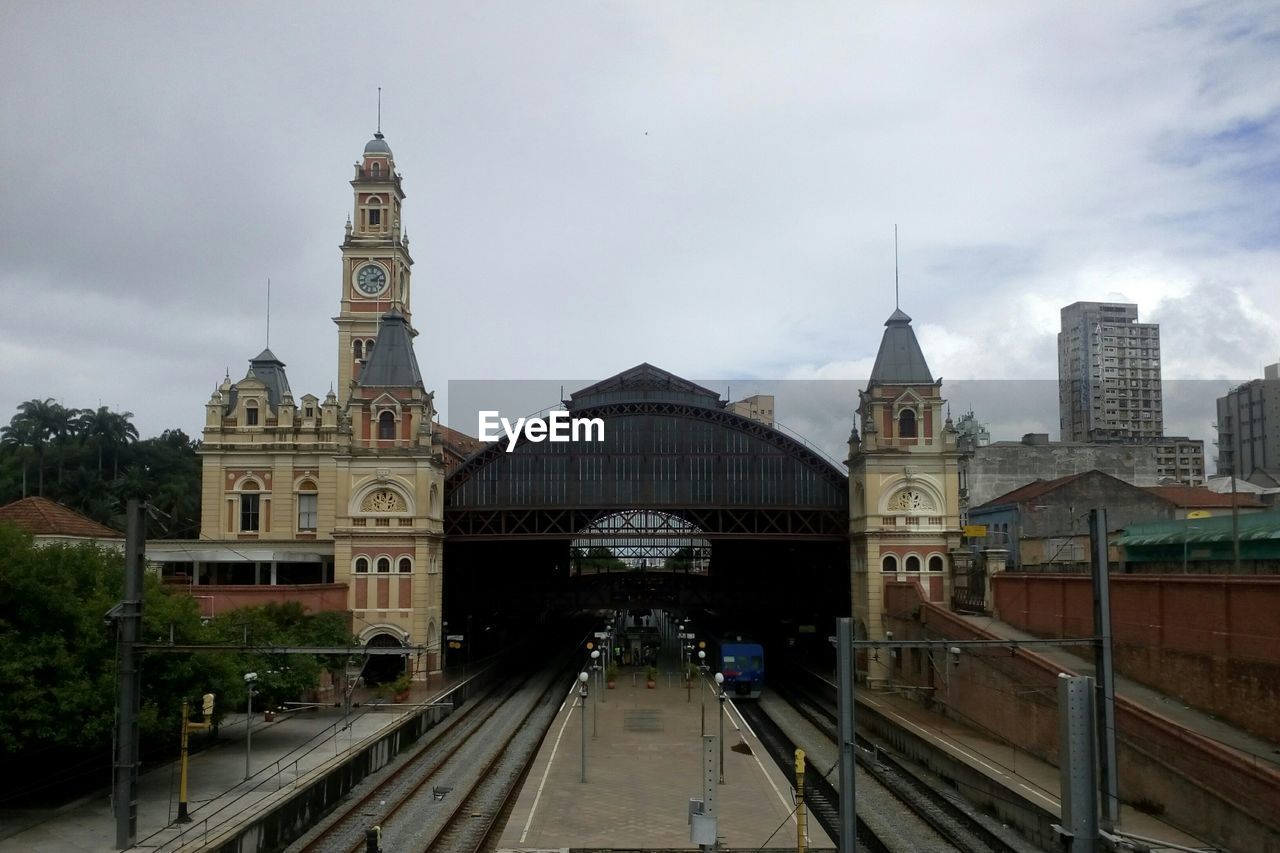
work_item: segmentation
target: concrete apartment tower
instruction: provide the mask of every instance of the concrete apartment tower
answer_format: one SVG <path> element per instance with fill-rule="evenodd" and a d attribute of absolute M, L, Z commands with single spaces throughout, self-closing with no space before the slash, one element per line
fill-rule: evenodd
<path fill-rule="evenodd" d="M 1124 303 L 1076 302 L 1061 309 L 1061 330 L 1058 337 L 1060 437 L 1063 442 L 1150 443 L 1163 437 L 1163 420 L 1159 324 L 1138 322 L 1137 305 Z"/>
<path fill-rule="evenodd" d="M 1217 471 L 1220 476 L 1234 474 L 1243 479 L 1249 479 L 1260 473 L 1264 475 L 1260 484 L 1268 485 L 1273 481 L 1280 482 L 1280 363 L 1265 366 L 1263 378 L 1250 381 L 1232 389 L 1223 397 L 1217 399 L 1218 456 Z"/>

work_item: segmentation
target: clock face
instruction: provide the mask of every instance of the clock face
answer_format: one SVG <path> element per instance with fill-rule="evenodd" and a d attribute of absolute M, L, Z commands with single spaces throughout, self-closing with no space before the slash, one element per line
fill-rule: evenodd
<path fill-rule="evenodd" d="M 377 264 L 370 263 L 361 267 L 356 274 L 356 285 L 363 292 L 369 295 L 375 295 L 385 289 L 387 281 L 385 271 Z"/>

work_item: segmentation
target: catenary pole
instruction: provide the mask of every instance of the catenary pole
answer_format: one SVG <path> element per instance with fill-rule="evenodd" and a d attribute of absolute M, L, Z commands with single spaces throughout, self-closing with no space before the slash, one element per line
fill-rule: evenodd
<path fill-rule="evenodd" d="M 144 504 L 135 498 L 127 501 L 123 599 L 116 613 L 118 643 L 116 756 L 114 764 L 116 835 L 116 847 L 122 850 L 131 847 L 136 838 L 137 812 L 138 719 L 140 706 L 140 673 L 135 645 L 140 640 L 143 602 L 143 557 L 145 537 Z"/>
<path fill-rule="evenodd" d="M 839 778 L 840 782 L 839 803 L 839 853 L 855 853 L 856 847 L 855 778 L 855 663 L 852 642 L 851 618 L 845 617 L 837 619 L 839 733 Z"/>
<path fill-rule="evenodd" d="M 1098 507 L 1090 512 L 1090 531 L 1093 556 L 1091 567 L 1093 593 L 1095 637 L 1095 717 L 1098 728 L 1099 779 L 1101 786 L 1101 815 L 1103 826 L 1109 831 L 1119 823 L 1118 773 L 1116 750 L 1111 618 L 1106 510 Z"/>

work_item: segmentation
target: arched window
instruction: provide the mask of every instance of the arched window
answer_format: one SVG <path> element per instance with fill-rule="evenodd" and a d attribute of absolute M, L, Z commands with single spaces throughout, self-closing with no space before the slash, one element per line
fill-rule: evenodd
<path fill-rule="evenodd" d="M 412 561 L 407 557 L 401 557 L 398 562 L 398 568 L 400 573 L 410 573 L 412 570 Z"/>
<path fill-rule="evenodd" d="M 389 440 L 395 438 L 395 422 L 394 415 L 389 411 L 383 411 L 378 418 L 378 438 L 381 440 Z"/>
<path fill-rule="evenodd" d="M 909 409 L 905 409 L 900 413 L 898 421 L 898 436 L 901 438 L 913 438 L 917 437 L 917 425 L 915 412 Z"/>
<path fill-rule="evenodd" d="M 357 338 L 353 343 L 354 356 L 357 361 L 364 357 L 363 352 L 363 341 Z"/>
<path fill-rule="evenodd" d="M 318 498 L 316 484 L 310 480 L 304 480 L 298 485 L 297 504 L 298 531 L 303 532 L 314 532 L 317 528 Z"/>
<path fill-rule="evenodd" d="M 391 568 L 391 562 L 389 558 L 385 557 L 380 557 L 377 562 L 377 571 L 380 573 L 389 573 Z"/>
<path fill-rule="evenodd" d="M 912 572 L 919 572 L 921 567 L 921 562 L 919 557 L 915 555 L 911 555 L 906 558 L 905 565 L 906 570 Z"/>
<path fill-rule="evenodd" d="M 371 174 L 375 177 L 380 176 L 381 172 L 381 168 L 380 163 L 375 161 L 371 165 Z"/>
<path fill-rule="evenodd" d="M 261 497 L 258 493 L 259 489 L 258 483 L 251 479 L 244 481 L 240 488 L 240 532 L 257 532 L 260 528 L 260 517 Z"/>
<path fill-rule="evenodd" d="M 355 572 L 362 574 L 367 573 L 369 569 L 369 561 L 364 557 L 359 557 L 355 563 Z"/>
<path fill-rule="evenodd" d="M 248 426 L 256 426 L 259 422 L 259 413 L 257 405 L 253 402 L 248 402 L 245 408 L 245 424 Z"/>
<path fill-rule="evenodd" d="M 367 360 L 372 358 L 374 347 L 375 341 L 372 339 L 370 339 L 365 342 L 365 359 Z"/>
<path fill-rule="evenodd" d="M 898 569 L 898 561 L 896 556 L 892 555 L 885 555 L 882 560 L 882 571 L 885 573 L 896 573 Z"/>
<path fill-rule="evenodd" d="M 941 555 L 934 554 L 930 556 L 928 564 L 929 571 L 939 572 L 944 569 L 944 561 Z"/>

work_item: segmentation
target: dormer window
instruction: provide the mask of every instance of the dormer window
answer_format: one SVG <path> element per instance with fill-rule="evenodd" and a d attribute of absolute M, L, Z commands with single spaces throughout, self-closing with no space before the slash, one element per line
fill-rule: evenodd
<path fill-rule="evenodd" d="M 358 361 L 364 357 L 363 350 L 363 341 L 358 339 L 353 342 L 354 358 Z"/>
<path fill-rule="evenodd" d="M 394 415 L 388 411 L 384 411 L 379 415 L 378 422 L 378 438 L 381 440 L 391 440 L 395 438 L 395 424 Z"/>
<path fill-rule="evenodd" d="M 917 424 L 915 412 L 909 409 L 902 411 L 899 416 L 898 423 L 898 437 L 903 438 L 917 438 Z"/>
<path fill-rule="evenodd" d="M 248 426 L 255 426 L 259 424 L 258 411 L 257 405 L 253 402 L 246 404 L 245 411 L 245 424 Z"/>

